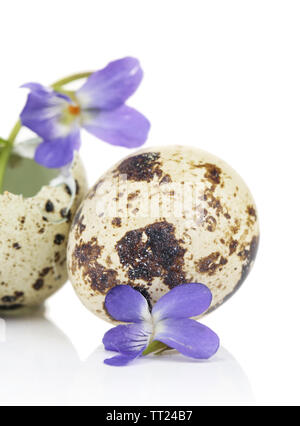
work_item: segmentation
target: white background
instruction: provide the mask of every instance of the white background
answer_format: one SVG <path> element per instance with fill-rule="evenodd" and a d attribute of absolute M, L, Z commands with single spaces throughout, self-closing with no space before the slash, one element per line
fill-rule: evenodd
<path fill-rule="evenodd" d="M 216 1 L 184 0 L 91 0 L 69 1 L 11 0 L 0 4 L 0 118 L 0 132 L 5 138 L 24 103 L 25 93 L 18 86 L 30 80 L 46 84 L 74 72 L 99 69 L 111 60 L 130 55 L 139 58 L 145 72 L 144 82 L 130 103 L 149 117 L 153 126 L 147 145 L 185 144 L 197 146 L 221 157 L 240 173 L 250 187 L 258 206 L 261 228 L 261 242 L 258 257 L 253 270 L 239 292 L 223 306 L 203 320 L 220 335 L 223 348 L 209 363 L 192 362 L 179 357 L 143 360 L 128 368 L 114 369 L 103 365 L 102 335 L 110 326 L 89 313 L 79 302 L 69 283 L 47 302 L 45 317 L 41 314 L 32 319 L 6 321 L 7 342 L 0 343 L 0 403 L 29 403 L 166 404 L 245 403 L 296 404 L 300 403 L 299 276 L 299 207 L 300 77 L 300 2 L 287 0 Z M 126 150 L 109 146 L 85 134 L 82 154 L 91 184 L 111 165 L 126 154 Z"/>

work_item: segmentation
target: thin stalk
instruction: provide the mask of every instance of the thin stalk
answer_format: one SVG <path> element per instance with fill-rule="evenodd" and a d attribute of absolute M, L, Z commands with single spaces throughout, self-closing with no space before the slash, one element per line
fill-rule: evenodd
<path fill-rule="evenodd" d="M 0 194 L 2 194 L 3 183 L 4 177 L 5 172 L 7 163 L 9 159 L 12 150 L 12 146 L 11 144 L 7 144 L 3 150 L 2 150 L 0 158 Z"/>
<path fill-rule="evenodd" d="M 50 86 L 54 89 L 55 89 L 77 80 L 89 77 L 92 73 L 93 72 L 84 72 L 80 73 L 74 74 L 68 77 L 66 77 L 55 82 Z"/>
<path fill-rule="evenodd" d="M 10 134 L 8 138 L 8 144 L 13 144 L 17 136 L 21 129 L 22 125 L 21 121 L 19 119 L 14 126 L 10 133 Z"/>

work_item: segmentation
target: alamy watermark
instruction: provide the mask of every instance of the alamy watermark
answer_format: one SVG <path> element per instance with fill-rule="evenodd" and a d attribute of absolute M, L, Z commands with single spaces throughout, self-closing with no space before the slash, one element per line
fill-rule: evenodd
<path fill-rule="evenodd" d="M 103 217 L 115 218 L 113 217 L 127 218 L 132 216 L 153 219 L 172 216 L 176 218 L 191 219 L 200 223 L 205 221 L 204 219 L 207 214 L 207 193 L 208 189 L 206 184 L 200 181 L 194 182 L 166 182 L 162 184 L 158 182 L 144 182 L 128 181 L 126 175 L 122 175 L 115 181 L 105 181 L 100 183 L 96 189 L 97 199 L 96 212 L 99 217 Z"/>

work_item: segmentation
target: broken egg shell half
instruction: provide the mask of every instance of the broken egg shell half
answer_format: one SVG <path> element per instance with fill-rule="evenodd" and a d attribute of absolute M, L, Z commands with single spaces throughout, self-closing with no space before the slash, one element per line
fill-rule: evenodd
<path fill-rule="evenodd" d="M 179 146 L 167 146 L 143 150 L 128 157 L 113 167 L 101 177 L 85 198 L 76 214 L 70 235 L 67 253 L 69 276 L 77 294 L 85 306 L 96 315 L 113 323 L 104 306 L 106 293 L 115 285 L 126 284 L 140 291 L 152 305 L 171 289 L 179 284 L 193 282 L 202 283 L 209 287 L 213 295 L 211 310 L 219 306 L 231 296 L 242 284 L 250 271 L 257 252 L 259 237 L 259 229 L 256 206 L 251 194 L 243 180 L 228 164 L 211 154 L 195 148 Z"/>
<path fill-rule="evenodd" d="M 71 222 L 71 218 L 87 190 L 87 186 L 84 168 L 78 156 L 76 156 L 71 171 L 76 183 L 77 191 L 73 205 L 66 218 L 67 207 L 70 203 L 71 197 L 70 189 L 66 185 L 56 186 L 43 186 L 35 196 L 25 198 L 21 195 L 17 195 L 7 192 L 0 196 L 0 293 L 0 312 L 18 310 L 27 307 L 37 306 L 59 289 L 67 281 L 66 254 L 67 241 Z"/>

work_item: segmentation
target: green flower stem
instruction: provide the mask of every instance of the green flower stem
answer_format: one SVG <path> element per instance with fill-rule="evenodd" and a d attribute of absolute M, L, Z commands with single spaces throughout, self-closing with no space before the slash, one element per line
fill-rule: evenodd
<path fill-rule="evenodd" d="M 8 144 L 13 144 L 17 136 L 21 129 L 22 125 L 20 120 L 18 120 L 12 130 L 8 138 Z"/>
<path fill-rule="evenodd" d="M 18 120 L 12 130 L 7 140 L 0 140 L 5 142 L 5 146 L 2 150 L 0 154 L 0 194 L 4 193 L 3 192 L 3 184 L 4 176 L 7 165 L 9 159 L 16 139 L 22 127 L 22 124 L 20 120 Z M 68 92 L 64 90 L 61 87 L 74 81 L 89 77 L 93 72 L 84 72 L 82 73 L 77 73 L 54 82 L 51 86 L 55 91 L 61 91 L 63 94 Z"/>
<path fill-rule="evenodd" d="M 55 90 L 67 84 L 77 80 L 89 77 L 92 73 L 93 72 L 82 72 L 84 73 L 80 73 L 74 74 L 70 76 L 59 80 L 52 84 L 51 87 Z"/>
<path fill-rule="evenodd" d="M 6 168 L 7 163 L 11 153 L 12 147 L 10 144 L 6 144 L 8 145 L 1 151 L 0 162 L 0 194 L 2 194 L 3 183 L 4 175 Z"/>

